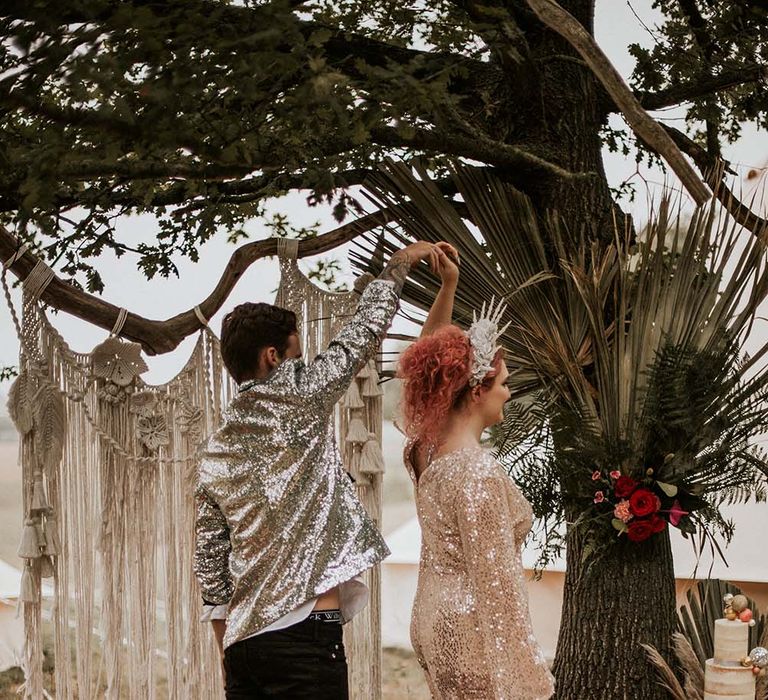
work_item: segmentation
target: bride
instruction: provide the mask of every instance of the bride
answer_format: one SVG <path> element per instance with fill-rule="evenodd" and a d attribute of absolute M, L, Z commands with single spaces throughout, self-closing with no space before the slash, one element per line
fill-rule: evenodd
<path fill-rule="evenodd" d="M 548 699 L 553 694 L 553 680 L 531 628 L 520 550 L 532 524 L 532 509 L 510 478 L 479 441 L 485 429 L 501 420 L 503 407 L 510 394 L 505 384 L 508 374 L 498 342 L 501 332 L 497 325 L 504 310 L 490 308 L 465 332 L 450 323 L 459 269 L 445 248 L 440 253 L 441 287 L 419 338 L 401 357 L 398 373 L 403 382 L 402 412 L 408 438 L 404 460 L 413 480 L 422 540 L 418 585 L 411 622 L 411 640 L 434 698 L 520 700 Z"/>

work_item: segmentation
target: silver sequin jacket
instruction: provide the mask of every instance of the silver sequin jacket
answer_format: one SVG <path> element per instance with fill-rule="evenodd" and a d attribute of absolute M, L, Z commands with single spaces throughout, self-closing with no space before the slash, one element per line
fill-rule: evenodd
<path fill-rule="evenodd" d="M 204 602 L 229 605 L 224 647 L 250 636 L 304 603 L 346 581 L 382 560 L 389 552 L 382 537 L 356 497 L 350 479 L 344 471 L 331 420 L 335 405 L 365 362 L 373 356 L 397 309 L 398 297 L 391 281 L 373 280 L 364 291 L 354 315 L 319 356 L 309 363 L 299 360 L 285 360 L 267 378 L 243 383 L 226 411 L 221 428 L 210 438 L 200 460 L 197 499 L 195 570 Z"/>

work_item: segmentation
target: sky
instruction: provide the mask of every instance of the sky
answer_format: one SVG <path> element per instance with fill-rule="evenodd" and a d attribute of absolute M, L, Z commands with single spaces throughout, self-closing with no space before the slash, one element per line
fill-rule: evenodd
<path fill-rule="evenodd" d="M 192 307 L 207 296 L 216 284 L 234 248 L 222 234 L 203 245 L 197 265 L 181 258 L 178 263 L 180 277 L 147 281 L 125 256 L 120 262 L 110 254 L 103 255 L 98 266 L 107 285 L 103 297 L 113 303 L 150 318 L 166 318 Z M 626 47 L 633 42 L 650 45 L 651 39 L 643 24 L 652 27 L 658 16 L 652 8 L 650 0 L 638 0 L 630 5 L 622 0 L 597 0 L 595 37 L 600 45 L 625 78 L 629 78 L 634 62 Z M 238 303 L 256 300 L 271 301 L 279 281 L 276 259 L 265 259 L 257 262 L 245 273 L 222 309 L 210 322 L 217 333 L 223 314 Z M 768 135 L 747 126 L 739 142 L 725 148 L 725 155 L 737 169 L 743 182 L 749 170 L 763 167 L 768 161 Z M 298 226 L 321 222 L 323 232 L 336 226 L 328 211 L 308 207 L 302 194 L 295 193 L 274 202 L 271 209 L 288 215 L 292 224 Z M 107 336 L 107 332 L 61 312 L 52 321 L 75 351 L 87 352 Z M 184 364 L 194 343 L 192 336 L 173 352 L 163 356 L 146 358 L 150 369 L 143 378 L 150 383 L 161 383 L 171 378 Z M 665 181 L 664 173 L 641 168 L 642 177 L 635 180 L 638 186 L 636 202 L 625 205 L 640 225 L 647 217 L 649 198 L 657 200 Z M 7 307 L 0 302 L 0 366 L 17 364 L 18 344 Z M 135 242 L 152 239 L 155 229 L 154 219 L 147 215 L 125 218 L 118 223 L 126 237 Z M 635 173 L 636 165 L 632 156 L 628 159 L 616 154 L 606 154 L 605 162 L 608 178 L 613 186 Z M 255 240 L 268 237 L 268 230 L 260 223 L 253 223 L 246 228 Z M 680 126 L 682 114 L 679 110 L 666 110 L 655 115 Z M 404 321 L 396 321 L 394 331 L 408 331 Z M 665 180 L 667 185 L 676 186 L 672 175 Z M 343 248 L 334 254 L 345 262 Z M 0 384 L 0 396 L 7 391 L 7 385 Z M 621 122 L 618 117 L 614 117 L 614 126 Z M 15 304 L 19 303 L 19 295 L 15 294 Z M 311 260 L 301 264 L 306 268 Z"/>

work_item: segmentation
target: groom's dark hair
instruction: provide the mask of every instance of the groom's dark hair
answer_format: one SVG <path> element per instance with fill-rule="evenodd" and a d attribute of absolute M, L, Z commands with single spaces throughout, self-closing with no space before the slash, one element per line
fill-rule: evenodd
<path fill-rule="evenodd" d="M 254 377 L 257 370 L 259 353 L 264 347 L 275 347 L 281 358 L 288 347 L 289 337 L 297 332 L 297 322 L 295 313 L 281 307 L 264 303 L 244 303 L 236 307 L 224 317 L 222 324 L 221 341 L 221 351 L 224 364 L 237 383 Z"/>

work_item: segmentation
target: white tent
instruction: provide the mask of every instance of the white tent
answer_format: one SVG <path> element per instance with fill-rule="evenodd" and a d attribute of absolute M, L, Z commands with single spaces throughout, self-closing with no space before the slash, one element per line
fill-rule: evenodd
<path fill-rule="evenodd" d="M 0 559 L 0 672 L 15 666 L 19 666 L 22 655 L 24 639 L 23 619 L 16 614 L 17 602 L 21 584 L 22 571 L 6 562 Z M 43 597 L 51 597 L 53 593 L 51 586 L 44 582 L 42 593 Z"/>

